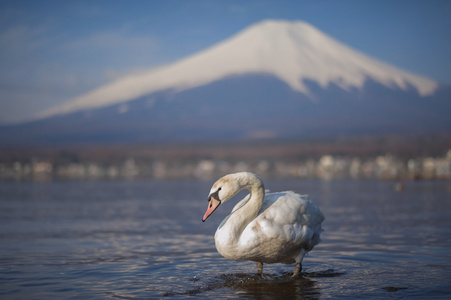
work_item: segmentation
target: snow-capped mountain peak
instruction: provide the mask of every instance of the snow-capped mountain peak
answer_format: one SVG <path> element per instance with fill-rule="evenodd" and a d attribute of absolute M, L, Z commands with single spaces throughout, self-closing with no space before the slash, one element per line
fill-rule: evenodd
<path fill-rule="evenodd" d="M 367 56 L 340 43 L 307 23 L 299 21 L 293 22 L 268 20 L 251 26 L 228 39 L 210 48 L 171 64 L 122 78 L 63 104 L 50 109 L 40 114 L 40 118 L 82 110 L 96 108 L 129 101 L 154 92 L 170 89 L 180 91 L 204 85 L 230 76 L 248 74 L 270 74 L 285 82 L 294 90 L 309 95 L 309 91 L 303 80 L 310 80 L 318 83 L 323 88 L 333 83 L 346 90 L 353 88 L 361 88 L 365 82 L 369 78 L 386 86 L 406 90 L 413 87 L 422 96 L 433 94 L 439 85 L 430 79 L 407 72 Z"/>

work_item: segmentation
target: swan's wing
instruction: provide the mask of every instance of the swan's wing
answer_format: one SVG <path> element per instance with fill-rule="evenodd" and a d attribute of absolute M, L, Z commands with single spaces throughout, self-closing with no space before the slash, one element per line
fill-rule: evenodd
<path fill-rule="evenodd" d="M 308 251 L 312 249 L 320 240 L 319 236 L 321 232 L 321 223 L 325 218 L 317 206 L 306 196 L 302 196 L 292 192 L 282 192 L 267 194 L 261 210 L 258 216 L 247 226 L 246 230 L 249 238 L 254 239 L 256 243 L 260 243 L 264 241 L 277 241 L 282 244 L 295 244 L 300 245 Z"/>
<path fill-rule="evenodd" d="M 278 225 L 289 225 L 297 223 L 313 228 L 320 224 L 324 220 L 324 216 L 316 205 L 309 199 L 308 195 L 300 195 L 290 191 L 284 192 L 267 194 L 257 219 L 262 218 L 271 220 Z"/>

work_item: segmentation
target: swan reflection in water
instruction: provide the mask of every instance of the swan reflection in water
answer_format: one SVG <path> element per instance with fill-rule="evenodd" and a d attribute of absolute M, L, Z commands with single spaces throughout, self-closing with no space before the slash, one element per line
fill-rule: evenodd
<path fill-rule="evenodd" d="M 309 298 L 318 299 L 320 296 L 320 289 L 316 285 L 316 281 L 310 279 L 305 277 L 298 277 L 295 279 L 291 278 L 291 274 L 287 273 L 279 277 L 262 278 L 258 275 L 249 275 L 243 274 L 229 275 L 224 275 L 221 277 L 225 278 L 224 286 L 233 290 L 240 294 L 240 296 L 247 296 L 254 299 L 279 299 L 283 300 L 288 299 L 300 299 Z"/>
<path fill-rule="evenodd" d="M 209 283 L 200 285 L 196 288 L 179 293 L 168 292 L 163 296 L 188 295 L 195 295 L 207 292 L 214 297 L 215 293 L 225 288 L 232 290 L 237 293 L 230 298 L 236 298 L 237 295 L 248 298 L 255 299 L 302 299 L 306 298 L 315 299 L 319 299 L 320 295 L 320 288 L 316 285 L 316 281 L 306 277 L 300 277 L 292 278 L 290 273 L 285 273 L 281 275 L 251 275 L 240 273 L 235 274 L 225 274 L 218 276 Z"/>

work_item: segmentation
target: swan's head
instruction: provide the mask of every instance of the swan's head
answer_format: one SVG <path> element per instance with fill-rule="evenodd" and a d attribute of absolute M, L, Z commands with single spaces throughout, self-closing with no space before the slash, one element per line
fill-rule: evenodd
<path fill-rule="evenodd" d="M 254 174 L 247 172 L 239 172 L 241 173 L 230 174 L 223 177 L 216 181 L 212 187 L 209 194 L 208 199 L 208 205 L 207 210 L 204 215 L 202 220 L 203 222 L 218 208 L 220 204 L 226 202 L 234 196 L 241 190 L 245 188 L 250 188 L 250 185 L 255 182 L 261 183 L 261 180 Z"/>

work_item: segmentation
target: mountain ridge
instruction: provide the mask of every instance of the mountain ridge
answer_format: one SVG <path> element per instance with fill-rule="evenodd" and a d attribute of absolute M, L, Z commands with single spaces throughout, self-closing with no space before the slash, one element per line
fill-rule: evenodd
<path fill-rule="evenodd" d="M 407 72 L 369 57 L 338 42 L 307 23 L 300 21 L 296 22 L 267 20 L 250 26 L 233 36 L 205 50 L 173 63 L 124 77 L 65 103 L 49 109 L 37 115 L 38 120 L 57 114 L 63 114 L 85 109 L 92 109 L 125 102 L 159 91 L 169 89 L 178 92 L 210 83 L 233 75 L 254 74 L 271 74 L 286 82 L 294 90 L 313 97 L 307 87 L 303 84 L 303 80 L 312 80 L 320 83 L 323 89 L 333 82 L 346 90 L 354 87 L 361 88 L 368 77 L 390 87 L 398 87 L 404 90 L 413 85 L 421 96 L 431 95 L 439 87 L 436 82 L 421 76 Z"/>
<path fill-rule="evenodd" d="M 46 112 L 31 122 L 0 127 L 0 145 L 36 145 L 113 144 L 192 142 L 197 143 L 269 140 L 292 140 L 349 136 L 408 135 L 422 135 L 451 133 L 451 120 L 448 115 L 451 110 L 451 88 L 380 62 L 341 44 L 304 22 L 266 21 L 254 25 L 210 48 L 175 63 L 118 80 Z"/>

